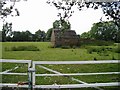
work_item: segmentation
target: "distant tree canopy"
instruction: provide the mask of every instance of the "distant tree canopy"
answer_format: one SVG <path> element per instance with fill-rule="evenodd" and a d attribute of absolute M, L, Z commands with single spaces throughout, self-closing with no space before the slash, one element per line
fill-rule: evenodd
<path fill-rule="evenodd" d="M 64 32 L 66 30 L 70 30 L 71 26 L 69 22 L 64 21 L 63 20 L 61 25 L 61 20 L 55 20 L 53 23 L 53 27 L 49 29 L 48 30 L 46 34 L 45 31 L 40 30 L 40 29 L 35 32 L 35 34 L 33 34 L 28 30 L 20 32 L 21 31 L 12 31 L 12 23 L 9 23 L 5 22 L 7 23 L 3 25 L 2 34 L 2 41 L 50 41 L 53 28 L 54 29 L 59 29 Z"/>
<path fill-rule="evenodd" d="M 9 30 L 9 27 L 7 30 L 3 30 L 2 33 L 2 40 L 3 42 L 8 41 L 16 41 L 14 42 L 19 41 L 46 41 L 46 33 L 43 31 L 39 30 L 34 33 L 36 34 L 32 34 L 29 30 L 23 31 L 19 32 L 21 31 L 12 31 L 12 29 Z M 9 32 L 10 34 L 7 33 L 6 35 L 6 32 Z"/>
<path fill-rule="evenodd" d="M 61 20 L 55 20 L 57 21 L 53 22 L 53 28 L 55 29 L 59 29 L 63 31 L 68 30 L 72 29 L 71 28 L 71 25 L 69 21 Z"/>
<path fill-rule="evenodd" d="M 43 30 L 42 32 L 39 28 L 39 30 L 35 32 L 35 35 L 36 41 L 44 41 L 46 37 L 46 34 Z"/>
<path fill-rule="evenodd" d="M 102 22 L 94 23 L 93 26 L 90 31 L 86 32 L 85 31 L 82 35 L 81 33 L 81 38 L 89 38 L 99 40 L 111 41 L 120 42 L 120 30 L 113 21 L 110 21 L 106 22 Z"/>
<path fill-rule="evenodd" d="M 50 41 L 53 28 L 51 28 L 49 29 L 48 30 L 46 34 L 46 37 L 47 41 Z"/>
<path fill-rule="evenodd" d="M 66 30 L 70 30 L 71 29 L 71 25 L 69 21 L 62 20 L 64 21 L 59 20 L 55 20 L 53 23 L 53 27 L 49 29 L 48 30 L 46 34 L 46 38 L 49 42 L 50 41 L 53 28 L 54 29 L 59 29 L 63 32 Z"/>

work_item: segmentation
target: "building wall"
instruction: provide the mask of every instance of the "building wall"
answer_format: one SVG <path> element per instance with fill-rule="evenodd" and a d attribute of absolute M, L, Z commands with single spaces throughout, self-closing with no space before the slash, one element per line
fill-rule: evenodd
<path fill-rule="evenodd" d="M 80 39 L 78 35 L 77 36 L 75 31 L 71 31 L 71 30 L 65 32 L 61 34 L 62 33 L 58 30 L 54 31 L 56 30 L 53 30 L 51 38 L 51 42 L 52 46 L 56 47 L 59 46 L 78 46 L 80 43 Z"/>

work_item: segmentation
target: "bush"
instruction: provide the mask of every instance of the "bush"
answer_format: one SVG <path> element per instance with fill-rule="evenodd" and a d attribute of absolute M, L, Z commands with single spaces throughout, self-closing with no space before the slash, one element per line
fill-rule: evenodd
<path fill-rule="evenodd" d="M 95 46 L 105 46 L 114 45 L 114 42 L 110 41 L 105 41 L 99 40 L 95 40 L 93 41 L 87 41 L 89 42 L 82 41 L 81 43 L 82 47 L 83 45 L 87 45 L 88 47 L 88 45 Z"/>
<path fill-rule="evenodd" d="M 21 46 L 15 47 L 15 46 L 11 48 L 11 51 L 39 51 L 39 49 L 35 46 Z"/>
<path fill-rule="evenodd" d="M 100 47 L 88 47 L 87 49 L 88 53 L 92 54 L 92 52 L 97 52 L 98 54 L 105 53 L 107 50 L 108 49 L 110 48 Z"/>
<path fill-rule="evenodd" d="M 70 49 L 72 47 L 68 46 L 61 46 L 62 49 Z"/>
<path fill-rule="evenodd" d="M 92 54 L 92 52 L 101 52 L 100 48 L 94 47 L 91 47 L 87 48 L 88 53 Z"/>

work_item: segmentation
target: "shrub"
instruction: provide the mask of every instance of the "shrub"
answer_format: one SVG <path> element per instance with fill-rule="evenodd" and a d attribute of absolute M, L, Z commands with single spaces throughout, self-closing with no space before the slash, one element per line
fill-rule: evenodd
<path fill-rule="evenodd" d="M 39 49 L 35 46 L 21 46 L 15 47 L 15 46 L 10 49 L 13 51 L 39 51 Z"/>
<path fill-rule="evenodd" d="M 91 47 L 87 48 L 88 53 L 92 54 L 92 52 L 100 52 L 100 49 L 96 47 Z"/>
<path fill-rule="evenodd" d="M 110 41 L 97 40 L 93 40 L 95 41 L 90 41 L 92 42 L 88 41 L 89 42 L 82 41 L 81 44 L 82 46 L 86 45 L 89 46 L 87 45 L 96 46 L 105 46 L 114 45 L 114 42 Z"/>
<path fill-rule="evenodd" d="M 108 48 L 102 47 L 88 47 L 87 49 L 88 53 L 92 54 L 92 52 L 97 52 L 98 54 L 105 53 L 106 53 L 107 49 Z"/>
<path fill-rule="evenodd" d="M 61 46 L 62 49 L 70 49 L 72 47 L 68 46 Z"/>

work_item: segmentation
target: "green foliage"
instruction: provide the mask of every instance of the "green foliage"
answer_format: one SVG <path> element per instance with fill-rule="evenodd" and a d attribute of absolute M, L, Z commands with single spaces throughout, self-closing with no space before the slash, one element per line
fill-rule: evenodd
<path fill-rule="evenodd" d="M 103 22 L 95 23 L 91 29 L 90 34 L 92 39 L 93 38 L 100 40 L 106 40 L 107 41 L 112 40 L 116 41 L 117 37 L 116 34 L 118 33 L 119 29 L 117 29 L 115 23 L 112 21 L 108 21 L 110 22 Z"/>
<path fill-rule="evenodd" d="M 39 49 L 35 46 L 17 46 L 19 47 L 14 46 L 12 47 L 11 48 L 11 49 L 6 48 L 5 50 L 7 51 L 11 50 L 12 51 L 39 51 Z"/>
<path fill-rule="evenodd" d="M 52 33 L 53 28 L 52 28 L 48 29 L 48 30 L 46 34 L 46 38 L 49 42 L 50 41 Z"/>
<path fill-rule="evenodd" d="M 112 48 L 110 47 L 105 47 L 103 46 L 99 47 L 95 46 L 97 47 L 87 47 L 87 51 L 90 55 L 91 54 L 95 52 L 101 56 L 109 56 L 110 53 L 107 51 L 112 51 Z"/>
<path fill-rule="evenodd" d="M 92 2 L 84 0 L 83 2 L 79 0 L 63 0 L 59 1 L 55 0 L 48 0 L 47 3 L 51 5 L 52 7 L 52 5 L 59 10 L 58 17 L 59 15 L 59 18 L 64 20 L 70 18 L 74 12 L 75 10 L 72 8 L 76 8 L 80 10 L 78 11 L 84 10 L 84 8 L 93 8 L 95 10 L 101 8 L 102 8 L 103 12 L 103 15 L 104 13 L 106 17 L 107 15 L 107 19 L 111 19 L 112 18 L 115 22 L 117 26 L 120 21 L 120 17 L 119 15 L 120 9 L 120 5 L 119 7 L 120 3 L 120 0 L 118 0 L 115 2 L 116 1 L 110 2 Z"/>
<path fill-rule="evenodd" d="M 117 27 L 115 23 L 112 21 L 108 21 L 106 22 L 102 22 L 94 23 L 93 26 L 90 31 L 86 32 L 85 31 L 82 35 L 81 33 L 81 38 L 86 38 L 100 40 L 111 41 L 120 42 L 119 40 L 120 36 L 118 33 L 120 33 L 120 31 L 119 27 Z"/>
<path fill-rule="evenodd" d="M 59 20 L 55 20 L 57 21 L 53 22 L 53 28 L 55 29 L 59 29 L 63 32 L 67 30 L 70 30 L 71 29 L 71 25 L 69 21 L 66 21 L 61 19 Z"/>
<path fill-rule="evenodd" d="M 82 39 L 84 40 L 81 40 L 81 47 L 84 46 L 90 46 L 88 45 L 95 46 L 107 46 L 114 45 L 114 42 L 110 41 L 97 40 L 85 39 L 87 40 Z"/>
<path fill-rule="evenodd" d="M 39 30 L 35 32 L 35 40 L 38 41 L 45 41 L 46 33 L 43 31 Z"/>
<path fill-rule="evenodd" d="M 2 33 L 2 40 L 3 42 L 6 41 L 7 37 L 10 37 L 12 34 L 12 23 L 5 22 L 7 23 L 3 24 Z"/>

